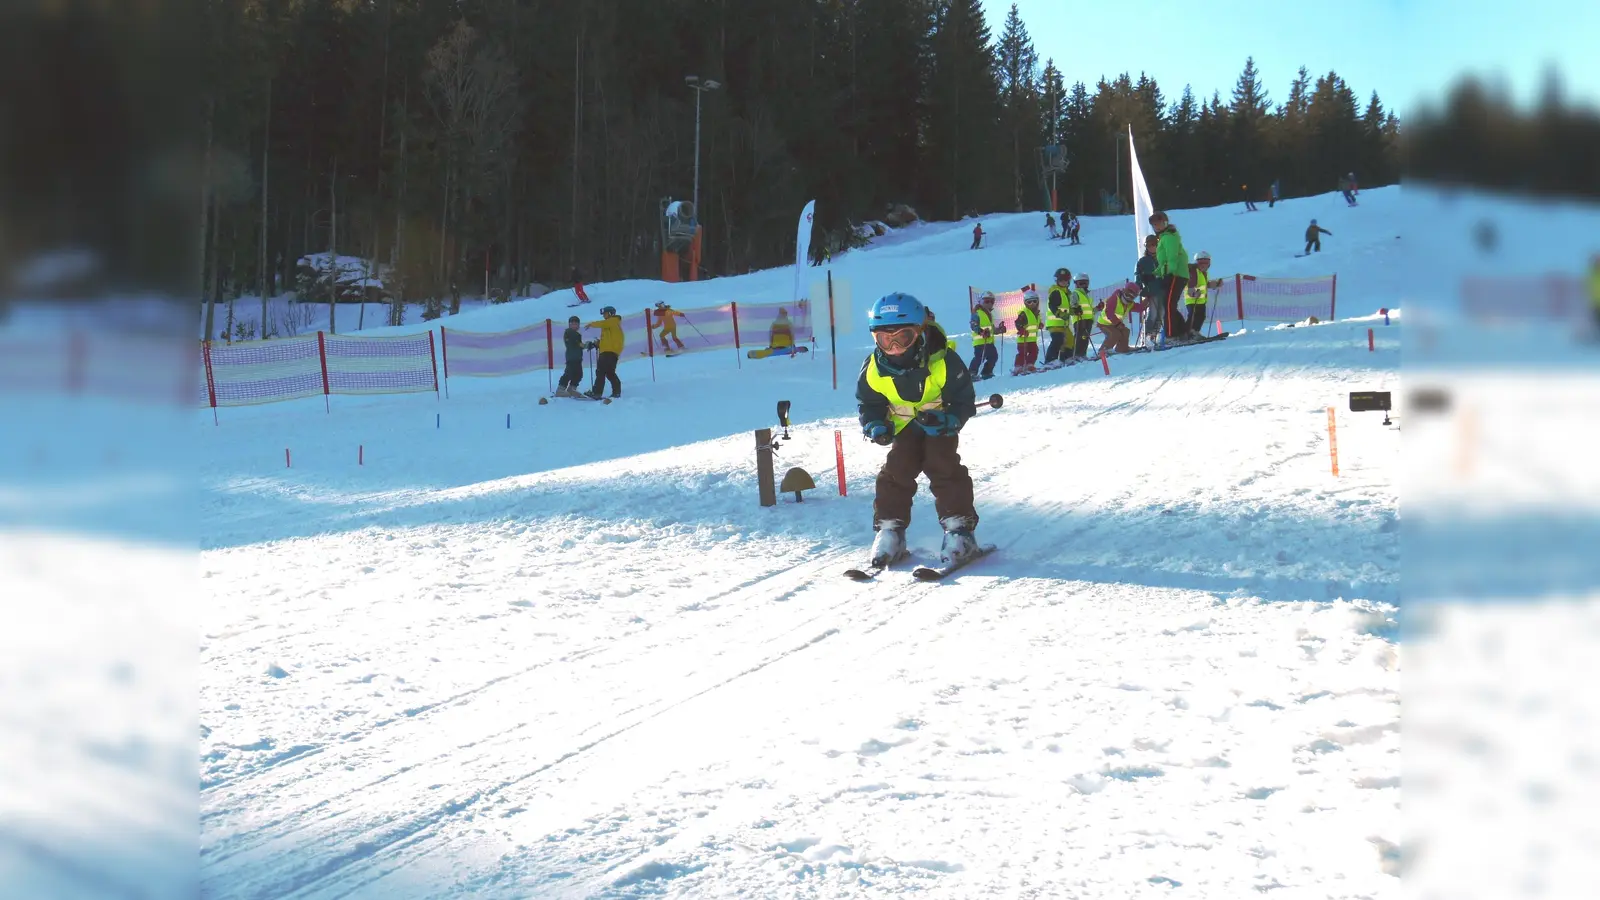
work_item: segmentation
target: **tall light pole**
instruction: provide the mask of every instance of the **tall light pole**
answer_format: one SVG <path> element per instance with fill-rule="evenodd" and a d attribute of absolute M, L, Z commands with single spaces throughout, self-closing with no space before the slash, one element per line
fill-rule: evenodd
<path fill-rule="evenodd" d="M 694 191 L 692 201 L 694 212 L 694 220 L 697 227 L 700 209 L 698 204 L 701 106 L 701 97 L 706 91 L 715 90 L 721 87 L 720 82 L 713 80 L 702 80 L 699 76 L 691 75 L 685 78 L 686 84 L 696 93 L 695 151 L 694 174 Z"/>

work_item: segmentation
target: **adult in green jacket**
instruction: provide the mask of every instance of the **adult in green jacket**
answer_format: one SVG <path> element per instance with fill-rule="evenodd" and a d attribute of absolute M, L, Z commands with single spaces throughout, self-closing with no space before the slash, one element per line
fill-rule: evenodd
<path fill-rule="evenodd" d="M 1161 282 L 1156 300 L 1161 304 L 1163 317 L 1169 339 L 1187 334 L 1186 324 L 1176 314 L 1182 304 L 1188 282 L 1189 270 L 1189 259 L 1178 232 L 1164 211 L 1157 210 L 1150 216 L 1149 221 L 1157 236 L 1156 261 L 1156 276 Z"/>

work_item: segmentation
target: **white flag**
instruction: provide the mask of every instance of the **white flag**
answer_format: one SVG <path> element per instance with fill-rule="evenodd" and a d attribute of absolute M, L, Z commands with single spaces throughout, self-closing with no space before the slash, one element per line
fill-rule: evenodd
<path fill-rule="evenodd" d="M 802 292 L 802 282 L 803 274 L 808 266 L 815 200 L 807 203 L 802 212 L 798 224 L 796 260 L 796 267 L 794 280 L 793 299 L 797 301 L 805 299 L 806 294 Z"/>
<path fill-rule="evenodd" d="M 1155 210 L 1135 152 L 1130 124 L 1128 135 L 1129 139 L 1131 174 L 1130 179 L 1134 200 L 1134 212 L 1136 231 L 1136 258 L 1144 255 L 1144 243 L 1146 236 L 1154 233 L 1148 220 Z"/>

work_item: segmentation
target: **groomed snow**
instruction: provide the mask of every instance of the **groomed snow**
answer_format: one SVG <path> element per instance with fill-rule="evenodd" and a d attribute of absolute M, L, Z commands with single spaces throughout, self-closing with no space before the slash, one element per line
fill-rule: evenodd
<path fill-rule="evenodd" d="M 1240 216 L 1237 207 L 1174 212 L 1189 251 L 1210 250 L 1216 272 L 1282 276 L 1338 275 L 1341 323 L 1247 331 L 1217 343 L 1057 372 L 979 384 L 1006 399 L 963 432 L 962 451 L 976 482 L 981 537 L 1002 549 L 946 584 L 918 585 L 902 570 L 861 586 L 838 576 L 869 543 L 872 478 L 884 452 L 860 440 L 851 390 L 865 349 L 859 328 L 840 343 L 840 390 L 832 390 L 825 334 L 810 357 L 754 361 L 699 354 L 623 365 L 625 397 L 611 406 L 558 399 L 539 407 L 547 376 L 451 381 L 451 397 L 337 398 L 224 411 L 199 434 L 209 495 L 202 522 L 201 871 L 207 897 L 854 897 L 916 893 L 940 897 L 1250 896 L 1391 897 L 1399 895 L 1398 431 L 1344 408 L 1350 390 L 1397 390 L 1401 319 L 1372 314 L 1402 305 L 1393 212 L 1399 189 L 1365 192 L 1353 211 L 1332 194 Z M 966 285 L 1010 289 L 1067 265 L 1102 284 L 1132 272 L 1131 220 L 1083 218 L 1083 245 L 1044 241 L 1037 214 L 985 217 L 990 247 L 967 252 L 971 222 L 913 226 L 835 262 L 857 305 L 890 289 L 917 293 L 949 324 L 965 321 Z M 784 298 L 793 272 L 784 269 L 692 285 L 594 284 L 589 295 L 626 313 L 665 298 L 678 307 Z M 777 466 L 803 466 L 819 484 L 802 502 L 758 507 L 751 430 L 772 425 L 776 400 L 792 400 L 794 424 Z M 567 314 L 560 293 L 454 317 L 450 326 L 489 332 Z M 924 490 L 909 534 L 915 553 L 936 554 L 938 529 Z M 1310 216 L 1335 232 L 1320 257 L 1292 259 Z M 836 495 L 833 430 L 843 431 L 849 496 Z M 1326 407 L 1338 407 L 1339 477 L 1330 475 Z"/>

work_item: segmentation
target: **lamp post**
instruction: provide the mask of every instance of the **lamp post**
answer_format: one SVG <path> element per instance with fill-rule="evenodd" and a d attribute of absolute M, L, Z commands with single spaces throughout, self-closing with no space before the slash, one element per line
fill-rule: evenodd
<path fill-rule="evenodd" d="M 689 75 L 684 79 L 689 88 L 696 92 L 695 152 L 694 175 L 694 191 L 693 196 L 694 220 L 697 227 L 699 211 L 698 198 L 699 176 L 700 141 L 701 98 L 704 93 L 721 87 L 720 82 L 708 79 L 702 80 L 698 75 Z"/>

